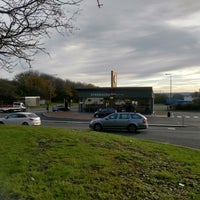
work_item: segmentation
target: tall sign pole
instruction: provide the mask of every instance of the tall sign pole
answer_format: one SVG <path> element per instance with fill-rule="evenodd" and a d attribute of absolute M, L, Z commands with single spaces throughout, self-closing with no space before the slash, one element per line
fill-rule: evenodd
<path fill-rule="evenodd" d="M 117 73 L 113 71 L 111 71 L 111 88 L 117 87 Z"/>

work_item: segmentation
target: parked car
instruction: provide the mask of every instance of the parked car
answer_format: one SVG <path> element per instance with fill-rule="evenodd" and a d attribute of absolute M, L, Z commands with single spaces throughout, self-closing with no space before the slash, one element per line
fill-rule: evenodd
<path fill-rule="evenodd" d="M 69 109 L 66 109 L 64 105 L 56 105 L 52 107 L 52 111 L 54 112 L 59 111 L 67 111 Z"/>
<path fill-rule="evenodd" d="M 90 128 L 96 131 L 109 130 L 113 129 L 120 130 L 127 130 L 130 132 L 135 132 L 139 129 L 147 129 L 148 127 L 148 125 L 147 118 L 143 115 L 139 113 L 131 112 L 132 113 L 126 112 L 117 112 L 119 113 L 114 113 L 107 116 L 103 118 L 100 118 L 91 120 L 91 121 L 89 125 Z"/>
<path fill-rule="evenodd" d="M 40 117 L 35 114 L 36 113 L 26 112 L 15 112 L 17 113 L 13 113 L 6 116 L 2 118 L 0 118 L 0 124 L 5 124 L 22 125 L 41 125 L 41 121 Z"/>
<path fill-rule="evenodd" d="M 97 118 L 101 118 L 113 113 L 114 113 L 117 111 L 113 108 L 108 107 L 106 108 L 100 108 L 94 113 L 94 117 Z"/>

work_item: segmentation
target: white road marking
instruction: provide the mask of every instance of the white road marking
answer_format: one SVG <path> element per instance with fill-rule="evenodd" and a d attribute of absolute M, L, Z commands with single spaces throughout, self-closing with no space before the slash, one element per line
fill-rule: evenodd
<path fill-rule="evenodd" d="M 170 127 L 169 126 L 168 130 L 176 130 L 176 128 Z"/>
<path fill-rule="evenodd" d="M 185 116 L 185 118 L 190 118 L 190 116 Z"/>

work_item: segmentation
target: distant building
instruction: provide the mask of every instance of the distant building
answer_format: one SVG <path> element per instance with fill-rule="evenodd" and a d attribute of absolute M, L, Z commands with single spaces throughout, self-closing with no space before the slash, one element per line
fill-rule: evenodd
<path fill-rule="evenodd" d="M 193 100 L 192 96 L 185 96 L 184 99 L 185 101 L 192 102 Z"/>
<path fill-rule="evenodd" d="M 193 101 L 189 100 L 184 100 L 176 99 L 173 99 L 169 100 L 165 100 L 164 104 L 167 105 L 177 105 L 190 103 Z"/>
<path fill-rule="evenodd" d="M 29 107 L 30 106 L 39 106 L 40 104 L 40 96 L 26 96 L 25 99 L 25 105 Z"/>
<path fill-rule="evenodd" d="M 98 88 L 78 88 L 76 89 L 78 93 L 79 101 L 79 111 L 82 112 L 92 112 L 96 111 L 99 107 L 112 107 L 116 109 L 118 111 L 128 111 L 126 112 L 134 111 L 139 112 L 145 114 L 153 114 L 154 96 L 152 87 L 100 87 Z"/>

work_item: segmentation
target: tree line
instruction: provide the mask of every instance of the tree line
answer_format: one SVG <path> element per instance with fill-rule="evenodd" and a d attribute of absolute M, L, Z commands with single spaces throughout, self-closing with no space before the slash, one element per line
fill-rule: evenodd
<path fill-rule="evenodd" d="M 60 78 L 50 75 L 42 73 L 40 73 L 36 71 L 31 71 L 22 73 L 16 75 L 13 80 L 1 79 L 0 80 L 0 103 L 3 104 L 9 104 L 15 101 L 19 100 L 23 97 L 28 96 L 40 96 L 40 99 L 44 99 L 45 101 L 49 103 L 54 102 L 63 102 L 64 99 L 68 100 L 72 100 L 75 102 L 79 101 L 78 100 L 78 96 L 77 95 L 76 88 L 91 87 L 95 87 L 94 85 L 85 83 L 78 82 L 74 82 L 69 80 L 64 80 Z"/>
<path fill-rule="evenodd" d="M 180 110 L 191 111 L 189 110 L 199 111 L 200 109 L 200 92 L 194 92 L 190 94 L 193 99 L 192 102 L 188 103 L 181 104 L 177 104 L 171 105 L 173 110 Z M 154 97 L 154 103 L 157 104 L 164 104 L 165 100 L 169 99 L 169 97 L 168 95 L 163 93 L 164 94 L 155 94 Z M 178 93 L 173 95 L 172 94 L 172 99 L 184 100 L 184 95 L 180 93 L 179 95 Z"/>

